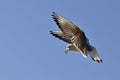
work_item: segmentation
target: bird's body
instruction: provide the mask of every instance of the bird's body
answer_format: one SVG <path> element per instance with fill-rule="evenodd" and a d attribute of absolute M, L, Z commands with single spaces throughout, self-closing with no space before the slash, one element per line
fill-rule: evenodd
<path fill-rule="evenodd" d="M 90 45 L 89 41 L 85 35 L 85 34 L 81 29 L 71 22 L 63 17 L 53 12 L 52 16 L 54 20 L 60 29 L 61 30 L 50 31 L 52 35 L 68 43 L 68 45 L 66 49 L 65 48 L 65 53 L 67 53 L 69 51 L 76 51 L 81 52 L 84 57 L 88 57 L 89 54 L 90 56 L 93 60 L 98 62 L 99 63 L 103 61 L 100 59 L 98 54 L 97 53 L 96 49 L 91 45 Z"/>

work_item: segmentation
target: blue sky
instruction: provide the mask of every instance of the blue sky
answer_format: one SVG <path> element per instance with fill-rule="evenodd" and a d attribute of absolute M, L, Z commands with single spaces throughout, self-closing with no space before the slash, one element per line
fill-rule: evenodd
<path fill-rule="evenodd" d="M 53 1 L 45 0 L 0 0 L 0 80 L 120 80 L 120 54 L 119 49 L 120 49 L 119 45 L 120 37 L 119 38 L 120 30 L 120 9 L 119 0 L 51 0 Z M 59 29 L 51 17 L 51 14 L 53 11 L 58 13 L 70 20 L 85 31 L 86 35 L 89 39 L 91 44 L 95 46 L 100 56 L 103 60 L 102 65 L 92 61 L 90 58 L 86 59 L 78 52 L 69 52 L 68 54 L 64 54 L 64 50 L 67 44 L 60 40 L 55 38 L 51 35 L 49 33 L 50 30 L 55 30 Z"/>

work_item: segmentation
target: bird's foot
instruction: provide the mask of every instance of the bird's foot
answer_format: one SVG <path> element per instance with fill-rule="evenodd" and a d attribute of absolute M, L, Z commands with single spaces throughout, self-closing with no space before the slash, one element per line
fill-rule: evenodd
<path fill-rule="evenodd" d="M 66 55 L 69 50 L 69 48 L 66 48 L 64 51 Z"/>

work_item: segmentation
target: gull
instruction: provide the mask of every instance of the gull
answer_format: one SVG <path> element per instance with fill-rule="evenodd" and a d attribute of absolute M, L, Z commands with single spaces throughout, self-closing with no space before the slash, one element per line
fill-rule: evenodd
<path fill-rule="evenodd" d="M 67 48 L 66 46 L 65 53 L 66 53 L 70 51 L 77 51 L 81 53 L 84 57 L 88 57 L 88 55 L 93 59 L 91 60 L 97 61 L 95 62 L 101 63 L 102 61 L 99 56 L 95 47 L 94 47 L 90 44 L 88 39 L 85 34 L 83 30 L 70 21 L 60 15 L 59 15 L 54 12 L 52 13 L 52 17 L 58 26 L 60 30 L 51 30 L 50 33 L 57 38 L 58 38 L 68 43 Z"/>

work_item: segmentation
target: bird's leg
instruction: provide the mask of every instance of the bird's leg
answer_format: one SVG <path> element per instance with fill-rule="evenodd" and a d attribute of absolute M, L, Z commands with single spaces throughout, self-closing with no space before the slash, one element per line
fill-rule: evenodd
<path fill-rule="evenodd" d="M 65 50 L 65 54 L 66 53 L 69 51 L 80 51 L 72 44 L 68 44 Z"/>
<path fill-rule="evenodd" d="M 65 52 L 66 55 L 69 50 L 69 48 L 66 48 L 64 52 Z"/>
<path fill-rule="evenodd" d="M 69 50 L 70 52 L 70 46 L 73 44 L 68 44 L 64 52 L 67 53 Z"/>
<path fill-rule="evenodd" d="M 65 50 L 65 53 L 67 53 L 67 52 L 72 50 L 76 50 L 74 46 L 72 45 L 74 44 L 68 44 Z"/>

